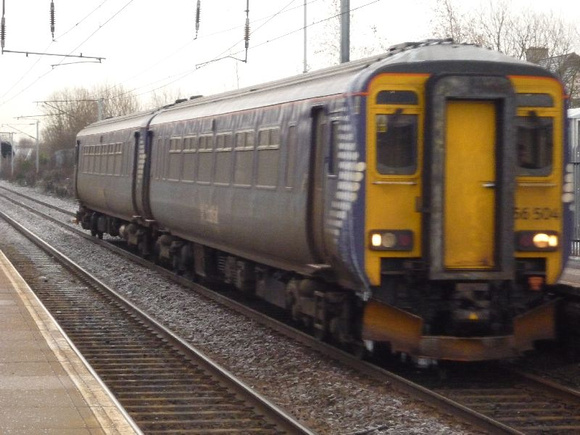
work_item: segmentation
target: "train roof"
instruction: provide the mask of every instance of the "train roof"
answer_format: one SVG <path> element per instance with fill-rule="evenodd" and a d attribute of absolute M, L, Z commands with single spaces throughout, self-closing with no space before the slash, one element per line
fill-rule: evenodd
<path fill-rule="evenodd" d="M 431 73 L 461 70 L 463 72 L 518 75 L 555 76 L 541 66 L 513 58 L 504 54 L 474 45 L 456 44 L 449 40 L 430 40 L 417 43 L 407 43 L 394 46 L 386 53 L 376 56 L 351 62 L 309 73 L 211 96 L 198 98 L 173 106 L 158 114 L 151 125 L 185 119 L 246 110 L 258 107 L 273 106 L 290 102 L 325 97 L 333 95 L 344 95 L 365 92 L 369 80 L 377 74 L 385 72 Z"/>
<path fill-rule="evenodd" d="M 154 110 L 144 111 L 122 116 L 110 118 L 93 123 L 83 129 L 78 133 L 77 137 L 81 137 L 89 135 L 100 134 L 106 133 L 111 131 L 112 125 L 116 131 L 128 129 L 135 129 L 135 130 L 146 127 L 150 121 L 152 117 L 159 109 Z"/>
<path fill-rule="evenodd" d="M 81 134 L 94 134 L 107 130 L 117 122 L 117 129 L 145 127 L 150 120 L 152 125 L 189 119 L 248 110 L 258 107 L 274 106 L 286 103 L 309 99 L 322 98 L 334 95 L 347 95 L 365 92 L 369 81 L 377 74 L 390 72 L 409 73 L 431 73 L 455 71 L 509 75 L 530 75 L 556 77 L 541 66 L 513 58 L 504 54 L 474 45 L 456 44 L 449 40 L 427 40 L 425 41 L 399 44 L 390 48 L 386 53 L 368 58 L 354 61 L 312 72 L 267 83 L 210 96 L 193 98 L 181 103 L 155 110 L 98 122 L 84 129 Z"/>

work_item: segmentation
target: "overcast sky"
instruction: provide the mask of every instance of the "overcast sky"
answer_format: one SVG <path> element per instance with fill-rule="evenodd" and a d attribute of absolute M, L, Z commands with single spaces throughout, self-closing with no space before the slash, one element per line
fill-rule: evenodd
<path fill-rule="evenodd" d="M 214 61 L 228 55 L 244 59 L 243 32 L 247 0 L 201 0 L 201 20 L 197 39 L 195 29 L 195 11 L 197 0 L 55 0 L 55 36 L 53 41 L 50 26 L 50 0 L 3 0 L 6 24 L 5 50 L 90 56 L 104 58 L 100 63 L 86 59 L 4 53 L 0 58 L 0 131 L 11 131 L 10 125 L 35 136 L 35 128 L 26 124 L 32 119 L 15 119 L 42 113 L 38 101 L 47 100 L 54 91 L 75 87 L 91 88 L 98 85 L 121 85 L 137 94 L 146 104 L 153 92 L 180 93 L 182 97 L 201 94 L 206 95 L 302 73 L 304 58 L 303 44 L 304 0 L 250 0 L 250 47 L 247 64 L 230 58 Z M 376 50 L 397 43 L 431 37 L 431 22 L 436 0 L 351 0 L 351 59 L 360 55 L 362 46 L 372 47 Z M 328 65 L 334 57 L 319 55 L 330 50 L 322 44 L 323 36 L 332 32 L 328 19 L 336 13 L 330 6 L 333 0 L 307 0 L 308 46 L 307 54 L 308 68 L 313 69 Z M 543 12 L 552 12 L 580 26 L 580 0 L 510 0 L 514 6 L 528 7 Z M 461 0 L 462 7 L 475 7 L 481 0 Z"/>

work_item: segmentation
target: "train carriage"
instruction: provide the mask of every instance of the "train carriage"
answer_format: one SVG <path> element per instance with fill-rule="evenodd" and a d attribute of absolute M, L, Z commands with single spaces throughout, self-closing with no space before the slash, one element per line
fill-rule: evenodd
<path fill-rule="evenodd" d="M 147 135 L 147 125 L 151 118 L 153 112 L 145 112 L 102 121 L 86 127 L 77 136 L 77 163 L 75 169 L 75 192 L 81 203 L 90 208 L 85 213 L 81 207 L 81 212 L 85 218 L 91 219 L 90 226 L 92 233 L 102 238 L 103 232 L 117 236 L 121 223 L 130 222 L 135 217 L 143 214 L 137 200 L 137 190 L 140 185 L 141 179 L 134 171 L 137 161 L 144 158 L 144 153 L 139 154 L 139 143 L 144 143 Z"/>
<path fill-rule="evenodd" d="M 133 127 L 140 141 L 127 142 L 127 152 L 133 156 L 131 200 L 121 195 L 117 201 L 133 203 L 134 216 L 107 210 L 99 196 L 100 178 L 79 169 L 77 183 L 80 203 L 79 220 L 94 232 L 118 233 L 144 253 L 171 264 L 177 272 L 219 279 L 291 311 L 295 319 L 310 325 L 317 334 L 348 346 L 370 350 L 380 345 L 417 358 L 465 360 L 469 361 L 510 357 L 532 348 L 535 341 L 554 338 L 555 301 L 549 295 L 563 267 L 569 235 L 569 208 L 562 205 L 566 172 L 565 123 L 565 95 L 561 83 L 544 68 L 478 47 L 439 40 L 395 46 L 387 54 L 280 81 L 211 97 L 202 97 L 151 113 Z M 79 135 L 79 168 L 83 168 L 87 133 L 93 129 L 126 130 L 121 120 L 94 125 Z M 102 173 L 102 185 L 116 182 Z"/>

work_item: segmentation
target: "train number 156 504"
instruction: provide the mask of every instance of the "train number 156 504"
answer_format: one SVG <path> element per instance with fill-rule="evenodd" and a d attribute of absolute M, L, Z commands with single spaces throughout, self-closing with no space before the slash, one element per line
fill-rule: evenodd
<path fill-rule="evenodd" d="M 514 219 L 527 220 L 542 220 L 559 219 L 560 213 L 558 209 L 551 208 L 547 207 L 514 207 Z"/>

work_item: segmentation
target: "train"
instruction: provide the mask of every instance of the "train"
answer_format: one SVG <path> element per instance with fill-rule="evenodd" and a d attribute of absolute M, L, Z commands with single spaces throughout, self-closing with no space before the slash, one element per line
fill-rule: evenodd
<path fill-rule="evenodd" d="M 556 338 L 556 285 L 570 250 L 572 183 L 566 127 L 567 96 L 560 79 L 542 67 L 482 47 L 445 40 L 430 40 L 393 45 L 385 54 L 213 96 L 196 96 L 166 107 L 96 122 L 79 131 L 76 141 L 75 191 L 79 204 L 76 220 L 95 237 L 118 236 L 137 252 L 194 279 L 220 282 L 281 308 L 316 336 L 361 355 L 396 354 L 427 364 L 445 360 L 466 362 L 515 358 L 534 348 L 535 343 Z"/>

